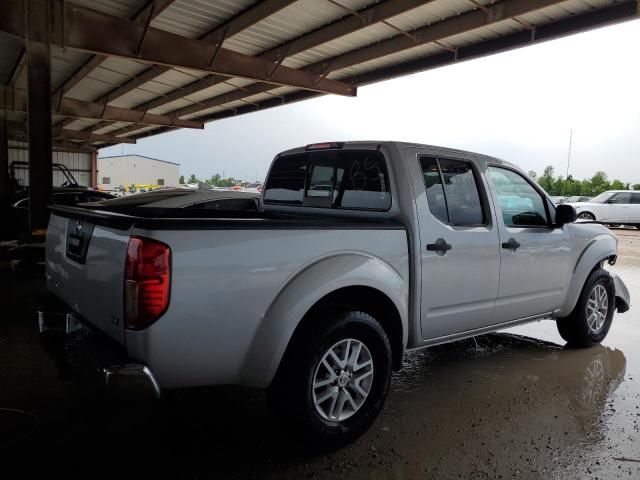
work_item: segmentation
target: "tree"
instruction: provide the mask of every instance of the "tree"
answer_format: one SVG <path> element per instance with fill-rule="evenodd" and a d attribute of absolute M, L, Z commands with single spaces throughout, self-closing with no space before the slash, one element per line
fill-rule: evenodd
<path fill-rule="evenodd" d="M 188 183 L 192 184 L 197 183 L 199 183 L 199 181 L 195 175 L 195 174 L 192 173 L 188 181 Z"/>
<path fill-rule="evenodd" d="M 179 179 L 179 184 L 184 184 L 185 182 L 184 175 L 181 175 Z"/>
<path fill-rule="evenodd" d="M 529 171 L 527 174 L 531 179 L 536 180 L 537 176 L 536 172 L 534 171 Z"/>
<path fill-rule="evenodd" d="M 640 190 L 640 184 L 635 184 L 631 187 L 632 189 L 633 190 Z"/>
<path fill-rule="evenodd" d="M 554 176 L 554 170 L 553 166 L 547 166 L 544 170 L 543 174 L 538 180 L 538 184 L 546 191 L 553 196 L 554 185 L 555 181 Z"/>

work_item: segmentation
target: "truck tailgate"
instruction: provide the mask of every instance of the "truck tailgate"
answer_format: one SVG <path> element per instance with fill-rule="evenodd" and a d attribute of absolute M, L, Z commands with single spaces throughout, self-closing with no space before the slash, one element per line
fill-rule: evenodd
<path fill-rule="evenodd" d="M 120 343 L 124 344 L 123 299 L 123 279 L 130 228 L 122 229 L 93 224 L 90 219 L 70 216 L 62 216 L 52 213 L 48 229 L 46 253 L 46 276 L 48 289 L 87 321 Z"/>

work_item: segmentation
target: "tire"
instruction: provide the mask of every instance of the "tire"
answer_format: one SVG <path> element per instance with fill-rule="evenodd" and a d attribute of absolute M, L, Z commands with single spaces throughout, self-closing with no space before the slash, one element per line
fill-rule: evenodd
<path fill-rule="evenodd" d="M 606 336 L 611 325 L 615 308 L 615 294 L 613 281 L 606 270 L 598 268 L 591 273 L 585 283 L 575 308 L 569 316 L 557 320 L 557 326 L 560 334 L 570 347 L 583 348 L 599 344 Z M 590 313 L 594 305 L 599 312 L 594 316 Z M 606 298 L 606 307 L 601 299 Z"/>
<path fill-rule="evenodd" d="M 370 315 L 359 311 L 323 310 L 313 315 L 305 324 L 310 326 L 295 336 L 286 352 L 273 384 L 267 393 L 270 404 L 291 429 L 308 444 L 323 448 L 336 448 L 354 440 L 367 430 L 382 409 L 389 387 L 392 368 L 392 358 L 390 342 L 384 330 L 377 320 Z M 343 370 L 330 353 L 331 349 L 342 360 L 346 351 L 353 358 L 355 350 L 359 352 L 354 367 L 347 364 Z M 356 388 L 355 383 L 368 394 L 364 397 Z M 344 397 L 342 413 L 338 415 L 338 406 Z M 336 368 L 333 374 L 329 373 L 326 363 Z M 372 372 L 367 375 L 369 359 Z M 357 344 L 362 345 L 358 351 Z"/>
<path fill-rule="evenodd" d="M 588 212 L 582 212 L 577 215 L 577 219 L 582 220 L 594 221 L 595 220 L 595 216 L 592 213 Z"/>

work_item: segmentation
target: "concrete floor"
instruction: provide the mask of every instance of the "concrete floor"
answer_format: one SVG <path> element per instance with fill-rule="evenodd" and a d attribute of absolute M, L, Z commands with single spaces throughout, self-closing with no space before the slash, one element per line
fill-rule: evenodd
<path fill-rule="evenodd" d="M 62 469 L 71 477 L 76 467 L 82 477 L 125 465 L 125 460 L 177 478 L 325 478 L 329 479 L 500 478 L 640 478 L 640 232 L 618 229 L 620 261 L 610 269 L 622 275 L 636 301 L 628 313 L 617 315 L 604 345 L 586 350 L 565 350 L 553 322 L 546 321 L 406 355 L 404 369 L 395 375 L 385 410 L 370 430 L 354 444 L 335 452 L 322 454 L 301 449 L 294 438 L 288 438 L 268 412 L 261 392 L 232 389 L 208 389 L 174 392 L 158 402 L 148 404 L 114 403 L 61 377 L 39 340 L 27 297 L 43 288 L 41 274 L 16 274 L 0 263 L 0 458 L 18 463 L 24 471 L 45 465 L 52 471 Z M 90 461 L 91 471 L 78 466 Z"/>

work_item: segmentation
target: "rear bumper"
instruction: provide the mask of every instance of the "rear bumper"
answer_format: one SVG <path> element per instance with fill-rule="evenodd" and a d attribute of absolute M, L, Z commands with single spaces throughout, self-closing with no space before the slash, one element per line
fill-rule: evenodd
<path fill-rule="evenodd" d="M 145 365 L 131 361 L 128 357 L 125 349 L 104 334 L 91 328 L 68 307 L 54 296 L 50 295 L 36 300 L 36 308 L 39 330 L 46 350 L 54 360 L 64 376 L 80 383 L 84 383 L 117 397 L 143 399 L 157 399 L 161 392 L 159 385 L 150 369 Z"/>

